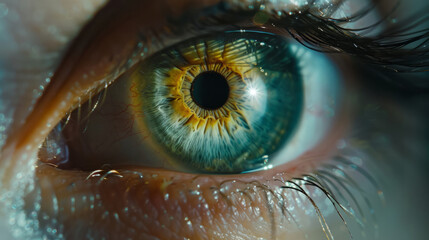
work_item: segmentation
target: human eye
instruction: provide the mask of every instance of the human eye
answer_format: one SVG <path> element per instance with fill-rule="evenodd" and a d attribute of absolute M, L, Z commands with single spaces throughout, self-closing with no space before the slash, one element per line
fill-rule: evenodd
<path fill-rule="evenodd" d="M 389 215 L 382 212 L 404 209 L 398 206 L 410 203 L 391 188 L 402 186 L 404 178 L 424 176 L 418 168 L 424 155 L 424 115 L 418 112 L 425 108 L 420 99 L 427 99 L 421 90 L 425 83 L 408 79 L 425 75 L 398 75 L 391 72 L 415 72 L 427 70 L 426 30 L 401 36 L 404 31 L 382 34 L 372 32 L 376 37 L 366 37 L 365 32 L 349 30 L 363 28 L 352 18 L 336 19 L 332 16 L 336 3 L 315 2 L 318 8 L 299 8 L 305 5 L 277 1 L 216 4 L 184 1 L 155 3 L 110 1 L 84 28 L 72 44 L 35 105 L 22 128 L 13 138 L 6 139 L 2 153 L 2 201 L 16 238 L 73 238 L 206 239 L 375 239 L 396 239 L 386 234 L 386 229 L 403 221 L 388 222 Z M 198 97 L 198 77 L 226 82 L 227 88 L 214 84 L 219 93 L 226 89 L 230 97 L 203 100 L 207 94 Z M 204 111 L 217 116 L 236 114 L 237 109 L 241 111 L 228 126 L 212 124 L 191 121 L 196 112 Z M 189 85 L 177 93 L 183 98 L 180 106 L 167 102 L 179 78 L 181 86 Z M 253 103 L 247 93 L 251 92 L 249 85 L 263 102 Z M 412 170 L 412 174 L 394 172 L 397 167 Z M 176 146 L 188 140 L 187 148 Z M 404 156 L 415 164 L 403 163 Z M 413 146 L 403 145 L 404 138 Z M 210 147 L 202 147 L 204 142 L 210 142 Z M 417 240 L 423 231 L 414 234 Z M 363 19 L 368 14 L 356 14 Z M 227 144 L 217 143 L 222 138 Z M 230 108 L 222 109 L 232 101 Z M 258 142 L 252 149 L 251 142 Z"/>

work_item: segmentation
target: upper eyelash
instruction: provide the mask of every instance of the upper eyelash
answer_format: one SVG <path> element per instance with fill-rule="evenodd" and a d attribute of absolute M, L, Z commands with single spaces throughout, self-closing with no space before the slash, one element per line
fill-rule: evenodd
<path fill-rule="evenodd" d="M 395 32 L 390 29 L 371 38 L 357 35 L 363 29 L 345 29 L 344 24 L 353 22 L 363 18 L 373 9 L 372 4 L 355 15 L 341 19 L 337 19 L 316 15 L 309 10 L 291 13 L 281 12 L 270 12 L 270 18 L 266 25 L 270 27 L 276 27 L 283 30 L 292 37 L 306 46 L 314 50 L 329 53 L 346 53 L 373 65 L 391 70 L 391 72 L 419 72 L 429 70 L 429 50 L 423 43 L 429 42 L 429 29 L 414 33 L 408 30 L 418 26 L 419 21 L 425 21 L 425 16 L 411 21 L 395 24 L 395 28 L 400 30 Z M 175 19 L 170 19 L 169 23 L 160 30 L 152 29 L 143 29 L 135 34 L 141 39 L 135 46 L 135 50 L 127 56 L 127 60 L 112 71 L 103 83 L 107 86 L 114 82 L 115 78 L 128 70 L 138 62 L 149 56 L 158 49 L 166 47 L 163 40 L 175 38 L 183 40 L 183 32 L 195 37 L 207 34 L 221 33 L 227 30 L 234 30 L 250 28 L 264 30 L 259 27 L 255 27 L 251 20 L 259 9 L 256 4 L 253 10 L 245 9 L 230 10 L 224 2 L 211 7 L 191 14 L 182 14 L 183 18 Z M 421 43 L 418 47 L 407 49 L 408 45 Z M 384 21 L 380 21 L 373 26 L 366 28 L 369 31 Z M 105 88 L 101 86 L 91 91 L 95 93 Z M 382 20 L 388 20 L 387 16 Z M 262 5 L 264 0 L 258 4 Z M 335 39 L 334 46 L 332 39 Z"/>
<path fill-rule="evenodd" d="M 429 69 L 429 50 L 424 43 L 429 42 L 429 29 L 415 32 L 401 32 L 394 34 L 387 32 L 378 34 L 376 37 L 364 37 L 357 34 L 356 32 L 361 30 L 346 29 L 340 26 L 343 22 L 339 24 L 336 20 L 330 19 L 323 19 L 314 15 L 308 14 L 306 18 L 299 19 L 306 22 L 310 27 L 303 31 L 293 28 L 286 28 L 290 35 L 303 44 L 317 51 L 333 53 L 346 53 L 359 58 L 369 63 L 374 64 L 381 65 L 396 72 L 406 72 L 425 71 Z M 404 26 L 413 25 L 413 22 L 404 24 Z M 415 47 L 410 47 L 414 44 L 418 45 Z M 282 22 L 282 18 L 278 21 Z"/>
<path fill-rule="evenodd" d="M 314 14 L 308 9 L 299 13 L 279 12 L 270 13 L 270 19 L 265 25 L 283 29 L 293 38 L 310 49 L 326 53 L 345 53 L 358 58 L 369 64 L 377 65 L 395 72 L 420 72 L 429 70 L 429 49 L 426 44 L 429 40 L 429 28 L 418 31 L 412 31 L 429 17 L 419 13 L 420 18 L 405 19 L 401 22 L 395 24 L 393 28 L 384 29 L 374 37 L 368 37 L 359 34 L 365 31 L 369 32 L 389 20 L 396 8 L 391 11 L 379 21 L 370 26 L 354 29 L 350 29 L 343 26 L 361 19 L 368 15 L 374 7 L 377 2 L 364 8 L 354 15 L 338 19 Z M 192 19 L 178 19 L 182 24 L 175 24 L 169 27 L 170 33 L 177 36 L 184 32 L 192 32 L 196 35 L 207 32 L 217 32 L 220 26 L 224 26 L 222 30 L 242 28 L 243 21 L 249 21 L 259 11 L 246 9 L 230 11 L 222 3 L 198 14 L 193 14 Z M 147 35 L 141 34 L 143 41 L 147 40 L 149 35 L 156 36 L 157 41 L 162 43 L 163 38 L 166 33 L 158 31 L 154 31 Z M 414 16 L 417 14 L 409 14 Z"/>

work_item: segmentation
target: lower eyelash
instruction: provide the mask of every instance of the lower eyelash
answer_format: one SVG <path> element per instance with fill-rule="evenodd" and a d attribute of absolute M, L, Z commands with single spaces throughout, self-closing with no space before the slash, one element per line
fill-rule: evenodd
<path fill-rule="evenodd" d="M 378 186 L 378 184 L 368 172 L 348 159 L 357 156 L 350 156 L 338 155 L 332 158 L 332 163 L 321 166 L 311 174 L 304 175 L 290 180 L 286 180 L 282 177 L 277 176 L 271 181 L 279 183 L 274 186 L 269 186 L 269 182 L 265 183 L 257 181 L 249 182 L 242 182 L 238 180 L 230 180 L 220 183 L 218 187 L 213 187 L 212 190 L 218 192 L 221 197 L 232 207 L 236 204 L 236 195 L 240 197 L 244 196 L 252 201 L 257 197 L 261 195 L 265 196 L 266 210 L 271 216 L 271 234 L 273 239 L 275 238 L 278 224 L 275 221 L 275 209 L 279 210 L 285 219 L 292 219 L 288 223 L 299 225 L 293 214 L 293 209 L 287 209 L 292 206 L 300 206 L 299 202 L 306 200 L 296 200 L 302 198 L 308 200 L 315 211 L 320 224 L 321 229 L 325 234 L 326 239 L 334 239 L 335 233 L 331 229 L 327 220 L 322 212 L 322 207 L 317 204 L 313 196 L 315 192 L 320 192 L 323 196 L 316 199 L 326 199 L 334 208 L 349 233 L 350 239 L 353 237 L 346 220 L 346 216 L 357 223 L 362 230 L 373 223 L 374 229 L 374 233 L 377 234 L 377 228 L 376 219 L 373 212 L 369 212 L 372 218 L 371 221 L 366 220 L 365 216 L 359 202 L 356 201 L 356 196 L 349 192 L 348 188 L 358 189 L 365 200 L 366 209 L 373 209 L 373 204 L 366 195 L 376 195 L 382 198 L 382 192 Z M 366 181 L 372 183 L 373 190 L 369 193 L 365 193 L 355 185 L 351 183 L 343 184 L 345 177 L 350 181 L 355 182 L 354 178 L 359 178 L 359 182 Z M 336 175 L 330 173 L 334 168 L 338 169 L 347 169 Z M 350 196 L 344 196 L 343 191 L 347 191 Z M 302 197 L 293 199 L 289 196 L 298 196 Z M 348 200 L 354 201 L 353 208 Z M 281 174 L 287 177 L 287 172 Z M 289 200 L 298 201 L 293 203 Z"/>
<path fill-rule="evenodd" d="M 349 143 L 345 148 L 341 149 L 339 154 L 334 157 L 331 164 L 323 165 L 311 174 L 289 180 L 285 180 L 278 176 L 271 181 L 279 183 L 275 187 L 271 187 L 266 183 L 256 181 L 252 182 L 240 182 L 237 180 L 232 180 L 221 183 L 216 187 L 211 188 L 213 192 L 217 192 L 219 197 L 225 200 L 229 206 L 234 206 L 234 200 L 236 194 L 242 194 L 246 196 L 251 200 L 255 197 L 262 195 L 265 196 L 266 207 L 272 217 L 271 232 L 272 236 L 276 236 L 277 226 L 274 216 L 274 210 L 279 209 L 281 214 L 293 224 L 299 225 L 293 215 L 293 209 L 288 209 L 288 206 L 299 205 L 290 202 L 300 198 L 292 198 L 298 196 L 312 202 L 313 209 L 317 212 L 317 217 L 319 220 L 321 229 L 326 235 L 326 239 L 334 239 L 335 233 L 331 229 L 322 212 L 322 207 L 316 204 L 315 196 L 313 194 L 315 189 L 320 190 L 324 197 L 335 207 L 335 211 L 348 229 L 350 221 L 346 221 L 347 216 L 359 223 L 362 230 L 377 220 L 360 222 L 358 221 L 364 216 L 354 214 L 353 208 L 349 208 L 347 199 L 355 199 L 356 195 L 342 197 L 340 193 L 341 189 L 338 184 L 343 182 L 343 178 L 330 174 L 326 174 L 322 171 L 332 172 L 332 165 L 339 169 L 343 169 L 350 178 L 356 179 L 360 176 L 360 181 L 365 180 L 372 182 L 374 181 L 368 172 L 357 165 L 352 159 L 365 157 L 364 153 L 356 149 L 356 147 Z M 137 172 L 109 170 L 104 171 L 100 170 L 91 173 L 87 179 L 92 178 L 98 178 L 98 185 L 111 178 L 116 178 L 126 174 L 135 174 L 138 178 L 141 174 Z M 34 204 L 26 212 L 30 213 L 35 211 L 34 219 L 30 215 L 26 220 L 26 225 L 31 224 L 36 224 L 40 208 L 41 195 L 40 190 L 35 189 L 35 195 Z M 375 190 L 368 193 L 370 196 L 383 194 L 378 187 L 378 179 L 373 187 Z M 184 191 L 194 191 L 196 195 L 199 191 L 192 189 Z M 61 227 L 58 229 L 54 226 L 51 228 L 60 231 Z M 282 173 L 280 176 L 284 175 L 287 179 L 287 173 Z M 357 201 L 354 210 L 358 208 L 358 203 Z M 376 223 L 373 228 L 377 228 Z M 350 235 L 353 234 L 349 229 Z M 330 180 L 329 184 L 326 179 Z M 362 160 L 367 162 L 370 160 Z"/>

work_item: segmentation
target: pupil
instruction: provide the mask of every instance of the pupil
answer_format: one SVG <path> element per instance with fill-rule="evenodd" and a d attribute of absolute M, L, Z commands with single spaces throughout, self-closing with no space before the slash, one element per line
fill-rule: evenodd
<path fill-rule="evenodd" d="M 208 71 L 200 74 L 195 78 L 192 84 L 191 89 L 191 95 L 194 102 L 200 107 L 207 110 L 213 110 L 217 109 L 221 107 L 225 104 L 228 99 L 229 95 L 229 86 L 226 79 L 220 74 L 216 72 L 212 71 Z"/>

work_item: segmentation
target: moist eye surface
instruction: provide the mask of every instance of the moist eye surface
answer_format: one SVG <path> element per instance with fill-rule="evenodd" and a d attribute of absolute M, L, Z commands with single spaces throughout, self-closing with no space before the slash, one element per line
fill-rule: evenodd
<path fill-rule="evenodd" d="M 287 144 L 296 131 L 302 114 L 304 97 L 303 79 L 302 52 L 283 37 L 269 33 L 240 30 L 199 37 L 187 40 L 158 52 L 141 62 L 113 84 L 107 91 L 109 96 L 103 97 L 103 92 L 65 118 L 58 129 L 65 134 L 65 145 L 70 146 L 70 165 L 83 170 L 99 169 L 105 164 L 113 164 L 168 168 L 174 170 L 198 173 L 238 173 L 257 170 L 270 166 L 274 155 Z M 51 154 L 42 161 L 54 164 L 57 159 L 67 159 L 67 157 Z M 60 148 L 66 149 L 56 137 L 48 137 L 47 141 L 57 141 Z M 41 149 L 41 153 L 47 152 L 53 153 L 55 149 Z M 114 157 L 108 152 L 118 154 L 120 158 Z M 58 165 L 66 165 L 58 161 Z"/>
<path fill-rule="evenodd" d="M 287 40 L 275 35 L 258 32 L 228 32 L 213 36 L 200 37 L 186 41 L 162 51 L 142 62 L 131 78 L 136 88 L 133 103 L 142 107 L 137 111 L 142 111 L 139 121 L 145 130 L 150 132 L 157 145 L 170 155 L 171 161 L 191 171 L 217 173 L 233 173 L 253 170 L 267 165 L 271 156 L 284 144 L 293 133 L 302 110 L 303 95 L 301 70 L 298 64 L 298 57 L 292 50 Z"/>

